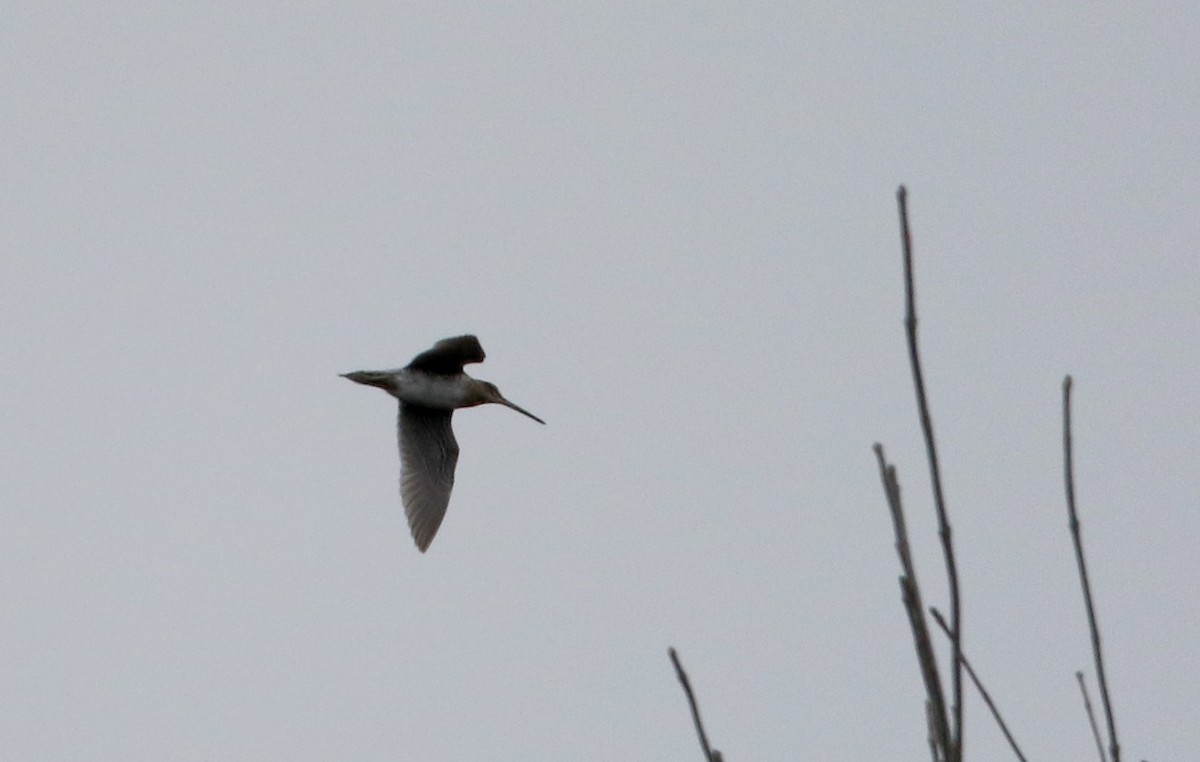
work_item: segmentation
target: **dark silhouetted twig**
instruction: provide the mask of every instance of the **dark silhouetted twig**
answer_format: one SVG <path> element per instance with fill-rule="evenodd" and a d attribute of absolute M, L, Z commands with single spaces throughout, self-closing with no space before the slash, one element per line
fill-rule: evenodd
<path fill-rule="evenodd" d="M 675 649 L 671 646 L 668 652 L 679 680 L 684 690 L 689 703 L 695 726 L 702 749 L 708 762 L 722 762 L 722 757 L 720 752 L 711 748 L 701 720 L 698 705 L 688 677 L 682 666 Z"/>
<path fill-rule="evenodd" d="M 1071 532 L 1080 575 L 1090 631 L 1101 698 L 1106 717 L 1109 740 L 1109 751 L 1112 762 L 1120 762 L 1120 751 L 1104 668 L 1100 638 L 1085 560 L 1080 527 L 1075 503 L 1071 430 L 1071 413 L 1070 398 L 1072 379 L 1068 374 L 1063 381 L 1063 424 L 1065 485 Z"/>
<path fill-rule="evenodd" d="M 1103 745 L 1093 709 L 1084 679 L 1084 673 L 1078 670 L 1075 674 L 1081 691 L 1086 712 L 1098 751 L 1100 762 L 1107 762 L 1107 757 Z"/>
<path fill-rule="evenodd" d="M 961 657 L 964 668 L 987 706 L 1018 759 L 1024 762 L 1026 759 L 986 689 L 972 667 L 965 653 L 961 653 Z M 931 607 L 930 611 L 935 620 L 947 637 L 951 637 L 951 633 L 942 615 L 935 607 Z"/>
<path fill-rule="evenodd" d="M 953 731 L 952 742 L 946 749 L 948 762 L 960 762 L 963 739 L 962 667 L 961 656 L 962 627 L 958 576 L 952 542 L 951 529 L 946 511 L 934 434 L 925 389 L 918 348 L 911 238 L 907 210 L 907 192 L 903 185 L 897 191 L 902 236 L 906 302 L 906 330 L 908 351 L 926 448 L 939 526 L 939 530 L 950 591 L 950 606 L 952 655 L 953 715 Z"/>
<path fill-rule="evenodd" d="M 925 618 L 914 564 L 911 557 L 898 482 L 894 466 L 887 463 L 882 445 L 876 443 L 874 448 L 893 521 L 897 552 L 903 572 L 899 580 L 904 608 L 908 616 L 927 697 L 926 705 L 930 742 L 935 749 L 935 762 L 948 759 L 950 740 L 945 701 L 935 655 Z"/>

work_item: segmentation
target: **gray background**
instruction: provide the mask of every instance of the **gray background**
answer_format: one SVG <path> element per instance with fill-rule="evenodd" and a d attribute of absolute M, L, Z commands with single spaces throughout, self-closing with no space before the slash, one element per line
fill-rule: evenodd
<path fill-rule="evenodd" d="M 967 649 L 1032 757 L 1081 760 L 1095 754 L 1073 675 L 1092 659 L 1061 495 L 1060 378 L 1075 374 L 1079 496 L 1123 745 L 1130 759 L 1187 760 L 1200 748 L 1199 387 L 1200 362 L 1200 12 L 1194 2 L 1099 5 L 660 4 L 3 3 L 0 291 L 0 756 L 7 760 L 699 759 L 699 749 L 665 647 L 678 646 L 698 688 L 713 740 L 731 759 L 925 759 L 922 692 L 896 582 L 898 562 L 870 444 L 882 440 L 901 471 L 920 570 L 931 604 L 946 601 L 904 344 L 895 186 L 910 186 L 926 366 L 962 571 Z M 475 331 L 492 357 L 474 372 L 549 422 L 544 428 L 497 406 L 456 415 L 462 457 L 449 517 L 427 556 L 414 550 L 399 503 L 392 400 L 336 377 L 345 370 L 401 365 L 442 336 Z M 1011 758 L 973 693 L 966 738 L 972 760 Z"/>

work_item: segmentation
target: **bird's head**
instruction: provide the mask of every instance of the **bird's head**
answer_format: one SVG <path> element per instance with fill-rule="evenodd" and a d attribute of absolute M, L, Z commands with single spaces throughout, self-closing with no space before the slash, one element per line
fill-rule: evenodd
<path fill-rule="evenodd" d="M 493 403 L 502 405 L 510 408 L 544 425 L 545 421 L 506 399 L 495 384 L 489 382 L 475 380 L 471 387 L 471 393 L 474 405 Z"/>

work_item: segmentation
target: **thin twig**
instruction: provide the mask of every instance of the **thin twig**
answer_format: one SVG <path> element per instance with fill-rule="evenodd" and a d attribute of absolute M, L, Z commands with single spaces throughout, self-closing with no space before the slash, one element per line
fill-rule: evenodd
<path fill-rule="evenodd" d="M 1067 374 L 1063 384 L 1064 474 L 1070 525 L 1090 629 L 1096 669 L 1102 703 L 1105 711 L 1109 741 L 1109 751 L 1112 762 L 1120 762 L 1120 751 L 1105 673 L 1099 633 L 1085 560 L 1080 527 L 1075 503 L 1071 430 L 1071 417 L 1070 396 L 1073 380 Z"/>
<path fill-rule="evenodd" d="M 987 706 L 1018 759 L 1024 762 L 1026 759 L 986 689 L 972 667 L 965 653 L 961 653 L 961 657 L 964 668 Z M 930 612 L 939 626 L 947 636 L 951 638 L 951 633 L 942 615 L 935 607 L 931 607 Z"/>
<path fill-rule="evenodd" d="M 668 652 L 679 680 L 684 690 L 689 703 L 694 723 L 705 758 L 709 762 L 721 762 L 721 753 L 711 748 L 701 720 L 698 705 L 687 675 L 682 666 L 676 651 L 673 647 L 669 647 Z"/>
<path fill-rule="evenodd" d="M 935 747 L 935 760 L 948 760 L 950 740 L 944 694 L 935 655 L 927 625 L 909 545 L 899 486 L 894 466 L 887 463 L 882 445 L 876 443 L 874 448 L 893 521 L 897 552 L 903 573 L 899 579 L 904 607 L 909 619 L 920 670 L 927 694 L 926 711 L 931 745 Z"/>
<path fill-rule="evenodd" d="M 1084 679 L 1084 673 L 1078 670 L 1075 674 L 1080 687 L 1086 712 L 1098 751 L 1100 762 L 1107 762 L 1107 757 L 1103 745 L 1088 691 Z"/>
<path fill-rule="evenodd" d="M 953 743 L 947 749 L 949 762 L 960 762 L 963 740 L 962 665 L 961 658 L 962 630 L 959 583 L 952 542 L 951 529 L 946 511 L 933 429 L 925 389 L 918 348 L 911 238 L 907 210 L 907 193 L 904 186 L 899 187 L 897 194 L 902 233 L 906 303 L 906 329 L 908 350 L 929 465 L 950 594 L 950 604 L 952 655 L 953 713 Z"/>

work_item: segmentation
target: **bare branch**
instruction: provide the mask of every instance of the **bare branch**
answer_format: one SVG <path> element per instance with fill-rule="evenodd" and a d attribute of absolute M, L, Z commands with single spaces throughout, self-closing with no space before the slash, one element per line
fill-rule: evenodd
<path fill-rule="evenodd" d="M 953 550 L 951 529 L 946 511 L 933 429 L 925 389 L 918 348 L 911 238 L 907 210 L 907 193 L 904 186 L 900 186 L 897 193 L 902 236 L 905 277 L 906 311 L 906 329 L 908 350 L 929 465 L 950 594 L 951 640 L 953 652 L 952 669 L 954 730 L 952 744 L 947 747 L 948 762 L 960 762 L 963 739 L 962 669 L 961 651 L 962 629 L 958 574 Z"/>
<path fill-rule="evenodd" d="M 1088 691 L 1084 679 L 1084 673 L 1078 670 L 1075 674 L 1080 687 L 1086 712 L 1098 751 L 1100 762 L 1107 762 L 1107 757 L 1103 745 Z"/>
<path fill-rule="evenodd" d="M 1083 548 L 1080 525 L 1076 509 L 1073 470 L 1073 457 L 1071 431 L 1071 413 L 1070 398 L 1072 379 L 1068 374 L 1063 383 L 1064 476 L 1070 527 L 1080 576 L 1090 630 L 1095 663 L 1101 698 L 1106 717 L 1109 740 L 1109 751 L 1112 762 L 1120 762 L 1120 751 L 1104 668 L 1099 631 L 1096 619 Z"/>
<path fill-rule="evenodd" d="M 961 657 L 964 668 L 987 706 L 1018 759 L 1024 762 L 1026 759 L 987 691 L 973 669 L 966 655 L 962 652 Z M 930 612 L 939 626 L 948 638 L 952 637 L 950 630 L 941 614 L 935 607 L 931 607 Z"/>
<path fill-rule="evenodd" d="M 694 723 L 705 758 L 709 762 L 722 762 L 722 756 L 719 751 L 712 749 L 707 738 L 701 719 L 697 702 L 688 677 L 682 666 L 675 649 L 671 646 L 668 651 L 678 678 L 684 690 L 689 703 Z"/>
<path fill-rule="evenodd" d="M 894 466 L 887 463 L 882 445 L 877 443 L 874 448 L 893 521 L 897 550 L 903 573 L 899 580 L 904 607 L 909 619 L 920 669 L 927 695 L 926 707 L 931 746 L 935 748 L 935 761 L 949 759 L 950 737 L 944 696 L 936 659 L 926 622 L 914 565 L 911 557 L 898 482 Z"/>

